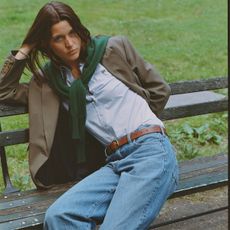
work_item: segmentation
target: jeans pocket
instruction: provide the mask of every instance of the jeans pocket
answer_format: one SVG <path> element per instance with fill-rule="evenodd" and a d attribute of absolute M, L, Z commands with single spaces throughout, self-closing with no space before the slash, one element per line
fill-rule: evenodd
<path fill-rule="evenodd" d="M 133 141 L 133 144 L 137 146 L 146 145 L 153 145 L 157 143 L 159 143 L 159 141 L 161 141 L 163 136 L 162 135 L 161 133 L 149 133 L 151 134 L 147 134 L 142 136 L 138 138 Z"/>

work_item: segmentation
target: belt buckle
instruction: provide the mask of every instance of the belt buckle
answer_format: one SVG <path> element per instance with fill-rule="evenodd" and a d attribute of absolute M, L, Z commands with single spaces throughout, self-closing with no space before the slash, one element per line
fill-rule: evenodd
<path fill-rule="evenodd" d="M 108 157 L 109 156 L 107 152 L 107 148 L 112 145 L 113 145 L 114 142 L 117 148 L 118 146 L 119 148 L 119 141 L 117 140 L 113 140 L 105 149 L 105 156 Z M 113 149 L 112 152 L 114 151 Z M 110 153 L 110 155 L 111 155 L 111 154 Z"/>

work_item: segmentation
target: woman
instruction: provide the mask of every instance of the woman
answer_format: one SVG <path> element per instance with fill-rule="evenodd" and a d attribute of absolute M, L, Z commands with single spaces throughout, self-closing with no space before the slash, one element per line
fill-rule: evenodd
<path fill-rule="evenodd" d="M 30 125 L 29 157 L 30 169 L 32 178 L 37 187 L 46 188 L 56 184 L 85 177 L 57 200 L 47 211 L 44 225 L 44 229 L 95 229 L 97 223 L 101 223 L 100 229 L 122 230 L 147 229 L 150 224 L 156 217 L 167 198 L 172 194 L 176 187 L 178 179 L 178 168 L 175 154 L 166 134 L 162 121 L 157 117 L 164 107 L 168 99 L 170 91 L 168 86 L 155 70 L 153 66 L 143 60 L 125 37 L 118 36 L 112 37 L 103 36 L 91 37 L 89 31 L 84 27 L 71 7 L 63 3 L 54 1 L 46 4 L 42 7 L 18 51 L 13 51 L 3 66 L 0 77 L 0 100 L 8 103 L 13 102 L 28 104 Z M 19 80 L 25 66 L 34 74 L 29 84 L 19 84 Z M 95 171 L 86 177 L 91 171 Z M 41 62 L 45 63 L 42 67 Z"/>

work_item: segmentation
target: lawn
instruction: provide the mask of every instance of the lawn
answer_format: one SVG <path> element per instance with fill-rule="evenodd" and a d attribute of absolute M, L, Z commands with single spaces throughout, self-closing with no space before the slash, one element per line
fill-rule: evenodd
<path fill-rule="evenodd" d="M 154 64 L 166 81 L 171 82 L 182 80 L 203 79 L 218 76 L 227 76 L 227 1 L 203 0 L 109 0 L 69 0 L 64 2 L 71 5 L 79 15 L 83 22 L 93 35 L 102 34 L 127 36 L 142 56 L 151 63 Z M 172 141 L 178 152 L 178 158 L 181 160 L 201 155 L 214 154 L 227 151 L 227 113 L 219 113 L 214 115 L 208 115 L 165 122 Z M 2 65 L 10 50 L 19 48 L 21 43 L 38 11 L 46 1 L 40 0 L 0 0 L 0 65 Z M 7 147 L 7 153 L 9 157 L 10 172 L 16 185 L 24 189 L 32 186 L 28 171 L 26 145 Z M 14 117 L 5 119 L 1 118 L 2 129 L 8 129 L 12 127 L 25 127 L 28 121 L 25 115 L 18 118 Z M 199 129 L 200 135 L 196 138 L 192 138 L 191 130 L 196 133 Z M 23 75 L 22 81 L 28 81 L 31 75 Z M 212 136 L 206 137 L 210 130 Z M 0 177 L 0 185 L 4 184 Z"/>

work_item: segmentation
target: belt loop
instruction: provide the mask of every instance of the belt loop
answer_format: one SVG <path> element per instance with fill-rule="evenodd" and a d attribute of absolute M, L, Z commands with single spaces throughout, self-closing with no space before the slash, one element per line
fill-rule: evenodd
<path fill-rule="evenodd" d="M 161 126 L 160 127 L 161 131 L 163 136 L 165 136 L 164 128 Z"/>
<path fill-rule="evenodd" d="M 105 157 L 108 158 L 107 150 L 107 146 L 104 150 Z"/>
<path fill-rule="evenodd" d="M 127 135 L 128 143 L 132 143 L 131 137 L 131 133 L 128 133 Z"/>

